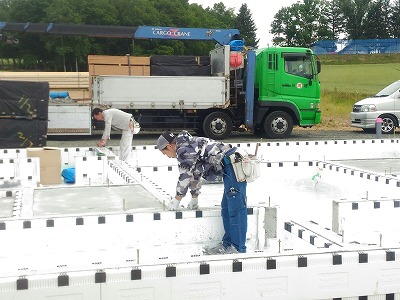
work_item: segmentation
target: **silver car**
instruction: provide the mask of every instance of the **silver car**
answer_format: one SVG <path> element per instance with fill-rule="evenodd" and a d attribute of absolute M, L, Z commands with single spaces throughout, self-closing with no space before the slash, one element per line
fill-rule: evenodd
<path fill-rule="evenodd" d="M 375 131 L 375 127 L 379 117 L 382 123 L 381 127 L 382 129 L 382 133 L 394 133 L 396 127 L 399 127 L 400 109 L 400 79 L 386 87 L 374 96 L 359 101 L 354 104 L 353 110 L 350 114 L 351 126 L 361 128 L 367 132 Z"/>

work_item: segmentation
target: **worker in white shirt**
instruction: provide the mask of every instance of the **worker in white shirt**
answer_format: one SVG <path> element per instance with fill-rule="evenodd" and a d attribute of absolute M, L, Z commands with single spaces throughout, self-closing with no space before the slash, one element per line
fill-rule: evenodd
<path fill-rule="evenodd" d="M 100 148 L 106 145 L 108 139 L 110 139 L 111 127 L 112 127 L 123 132 L 121 138 L 119 145 L 120 149 L 119 159 L 126 162 L 130 160 L 132 151 L 132 145 L 133 135 L 138 133 L 140 129 L 139 123 L 136 122 L 131 114 L 125 112 L 114 108 L 103 110 L 99 108 L 94 108 L 92 112 L 92 117 L 98 121 L 105 121 L 105 126 L 104 131 L 101 140 L 97 144 Z"/>

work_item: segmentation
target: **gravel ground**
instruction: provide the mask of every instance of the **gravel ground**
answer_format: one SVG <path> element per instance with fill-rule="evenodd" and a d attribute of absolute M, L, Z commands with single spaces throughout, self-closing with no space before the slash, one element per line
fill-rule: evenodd
<path fill-rule="evenodd" d="M 348 127 L 341 127 L 337 129 L 312 127 L 314 128 L 294 128 L 290 137 L 284 140 L 278 139 L 267 139 L 258 137 L 250 133 L 245 132 L 239 133 L 234 133 L 224 142 L 231 142 L 235 143 L 244 142 L 268 141 L 272 142 L 283 141 L 303 141 L 326 140 L 343 140 L 366 139 L 375 139 L 377 134 L 365 133 L 360 129 Z M 63 148 L 70 147 L 89 147 L 96 146 L 97 141 L 101 138 L 101 132 L 96 132 L 91 136 L 48 136 L 47 146 L 52 147 L 59 147 Z M 134 136 L 133 145 L 154 145 L 158 137 L 163 131 L 141 131 L 139 134 Z M 108 141 L 107 146 L 117 146 L 119 143 L 120 135 L 117 133 L 112 133 L 111 139 Z M 391 139 L 398 138 L 400 131 L 398 130 L 395 134 L 387 135 L 382 135 L 381 139 Z"/>

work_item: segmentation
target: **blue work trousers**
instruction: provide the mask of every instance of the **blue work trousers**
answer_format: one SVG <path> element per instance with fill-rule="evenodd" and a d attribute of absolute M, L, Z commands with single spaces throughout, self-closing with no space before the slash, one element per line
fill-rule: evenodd
<path fill-rule="evenodd" d="M 221 213 L 223 220 L 223 224 L 225 232 L 222 242 L 225 247 L 232 245 L 241 253 L 246 253 L 246 248 L 247 216 L 246 189 L 248 182 L 237 182 L 232 165 L 226 155 L 224 158 L 224 171 L 223 176 L 224 192 L 221 204 L 222 209 Z"/>

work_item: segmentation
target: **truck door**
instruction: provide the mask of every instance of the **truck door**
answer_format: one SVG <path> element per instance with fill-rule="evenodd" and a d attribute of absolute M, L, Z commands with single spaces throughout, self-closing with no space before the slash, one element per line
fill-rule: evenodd
<path fill-rule="evenodd" d="M 282 53 L 283 72 L 281 72 L 281 94 L 282 100 L 289 102 L 295 105 L 299 111 L 299 123 L 301 126 L 312 125 L 316 123 L 318 118 L 320 90 L 316 68 L 313 62 L 312 53 Z"/>
<path fill-rule="evenodd" d="M 317 98 L 319 93 L 319 85 L 314 81 L 316 80 L 315 71 L 311 54 L 305 53 L 282 53 L 284 72 L 281 73 L 282 93 L 282 97 L 288 100 L 307 100 L 305 101 L 299 101 L 298 105 L 300 109 L 310 109 L 310 104 L 309 102 L 310 98 Z"/>

